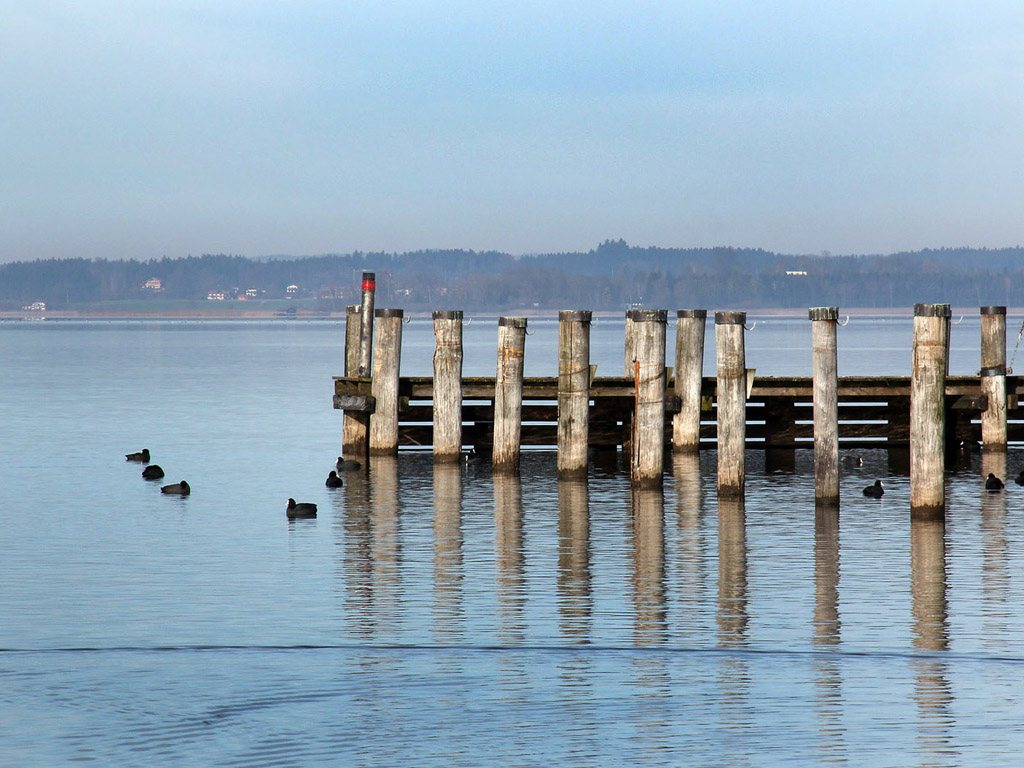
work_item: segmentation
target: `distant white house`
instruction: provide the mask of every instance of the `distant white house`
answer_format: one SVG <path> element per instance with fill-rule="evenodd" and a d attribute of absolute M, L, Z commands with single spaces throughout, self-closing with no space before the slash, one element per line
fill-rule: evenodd
<path fill-rule="evenodd" d="M 226 300 L 226 292 L 220 291 L 210 291 L 207 296 L 207 300 L 214 301 L 222 301 Z"/>
<path fill-rule="evenodd" d="M 23 311 L 46 311 L 46 306 L 45 302 L 37 301 L 29 305 L 21 307 Z"/>
<path fill-rule="evenodd" d="M 295 295 L 298 291 L 298 286 L 293 284 L 286 287 L 286 294 L 291 295 Z"/>
<path fill-rule="evenodd" d="M 162 280 L 154 277 L 146 281 L 143 285 L 143 289 L 147 290 L 151 290 L 157 292 L 162 291 Z"/>
<path fill-rule="evenodd" d="M 807 271 L 793 270 L 787 270 L 785 274 L 788 276 L 806 276 L 808 275 Z"/>

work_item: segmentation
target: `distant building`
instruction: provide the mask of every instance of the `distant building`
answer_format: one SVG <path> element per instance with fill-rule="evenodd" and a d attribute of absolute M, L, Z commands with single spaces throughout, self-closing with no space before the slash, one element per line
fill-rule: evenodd
<path fill-rule="evenodd" d="M 258 289 L 250 288 L 245 291 L 245 296 L 249 298 L 254 298 L 258 297 L 259 293 Z"/>
<path fill-rule="evenodd" d="M 143 290 L 151 290 L 157 292 L 162 291 L 162 280 L 154 277 L 146 281 L 143 285 Z"/>
<path fill-rule="evenodd" d="M 787 276 L 806 276 L 808 275 L 807 271 L 791 270 L 787 270 L 786 273 Z"/>
<path fill-rule="evenodd" d="M 214 301 L 224 301 L 227 297 L 226 293 L 222 291 L 210 291 L 207 296 L 207 300 Z"/>
<path fill-rule="evenodd" d="M 46 311 L 46 306 L 45 302 L 37 301 L 29 305 L 21 307 L 23 311 Z"/>
<path fill-rule="evenodd" d="M 286 295 L 295 295 L 298 291 L 298 286 L 293 284 L 286 287 Z"/>

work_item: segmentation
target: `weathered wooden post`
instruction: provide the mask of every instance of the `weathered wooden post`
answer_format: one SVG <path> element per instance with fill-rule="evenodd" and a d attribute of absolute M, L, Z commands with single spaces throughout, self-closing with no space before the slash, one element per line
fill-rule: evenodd
<path fill-rule="evenodd" d="M 633 317 L 634 333 L 634 357 L 633 372 L 635 396 L 631 458 L 631 479 L 634 484 L 649 487 L 661 486 L 663 480 L 665 431 L 665 355 L 667 310 L 636 310 Z"/>
<path fill-rule="evenodd" d="M 433 460 L 456 462 L 461 459 L 462 445 L 462 415 L 463 323 L 463 311 L 433 311 L 433 319 L 436 344 L 433 360 Z"/>
<path fill-rule="evenodd" d="M 981 394 L 988 397 L 987 409 L 981 414 L 982 442 L 985 450 L 1007 451 L 1006 344 L 1006 306 L 988 306 L 980 308 L 981 318 Z"/>
<path fill-rule="evenodd" d="M 370 413 L 366 411 L 344 410 L 343 418 L 342 453 L 347 457 L 366 456 L 368 448 Z M 357 376 L 359 368 L 360 342 L 361 329 L 360 310 L 359 305 L 348 305 L 346 309 L 345 372 L 345 376 Z"/>
<path fill-rule="evenodd" d="M 627 377 L 632 377 L 634 373 L 635 347 L 636 342 L 635 335 L 636 328 L 635 326 L 636 310 L 626 310 L 625 315 L 624 338 L 624 372 Z"/>
<path fill-rule="evenodd" d="M 585 475 L 587 467 L 587 452 L 589 436 L 590 332 L 592 312 L 585 310 L 573 311 L 560 311 L 559 317 L 558 421 L 557 434 L 557 464 L 559 477 Z"/>
<path fill-rule="evenodd" d="M 821 505 L 837 505 L 839 501 L 838 398 L 837 335 L 838 307 L 820 307 L 809 309 L 809 317 L 812 322 L 813 402 L 814 426 L 815 502 Z"/>
<path fill-rule="evenodd" d="M 369 450 L 371 455 L 397 455 L 399 432 L 398 410 L 399 402 L 399 378 L 402 330 L 404 311 L 400 309 L 377 309 L 374 314 L 379 323 L 376 343 L 373 355 L 373 369 L 372 392 L 375 399 L 375 410 L 370 420 Z"/>
<path fill-rule="evenodd" d="M 916 304 L 914 310 L 914 331 L 910 415 L 910 497 L 912 517 L 920 519 L 944 519 L 945 505 L 944 474 L 945 470 L 945 384 L 947 365 L 947 344 L 950 320 L 950 308 L 948 304 Z"/>
<path fill-rule="evenodd" d="M 744 458 L 746 427 L 746 371 L 744 333 L 745 312 L 726 311 L 715 313 L 717 368 L 717 446 L 718 460 L 717 485 L 719 497 L 743 497 L 745 490 L 745 473 Z"/>
<path fill-rule="evenodd" d="M 364 272 L 362 282 L 362 302 L 360 306 L 361 316 L 359 347 L 358 370 L 357 375 L 361 377 L 367 377 L 371 375 L 374 328 L 374 318 L 375 272 Z"/>
<path fill-rule="evenodd" d="M 498 474 L 516 474 L 519 470 L 521 423 L 524 365 L 524 354 L 527 319 L 523 317 L 500 317 L 498 323 L 498 344 L 494 410 L 494 441 L 492 459 L 493 471 Z"/>
<path fill-rule="evenodd" d="M 675 363 L 675 395 L 680 398 L 681 408 L 673 417 L 673 451 L 678 452 L 695 452 L 699 451 L 701 402 L 705 330 L 707 311 L 702 309 L 677 310 L 677 329 Z"/>

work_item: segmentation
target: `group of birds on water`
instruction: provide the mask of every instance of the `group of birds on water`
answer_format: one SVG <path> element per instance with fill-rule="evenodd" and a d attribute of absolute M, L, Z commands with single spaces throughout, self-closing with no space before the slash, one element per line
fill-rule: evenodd
<path fill-rule="evenodd" d="M 876 479 L 874 483 L 864 488 L 862 492 L 864 496 L 871 498 L 876 498 L 880 499 L 884 494 L 884 487 L 881 479 Z M 1003 490 L 1006 486 L 1005 482 L 994 474 L 989 472 L 985 481 L 985 489 L 991 492 L 995 492 Z M 863 461 L 858 457 L 850 457 L 843 462 L 848 466 L 863 466 Z M 1017 476 L 1014 481 L 1018 485 L 1024 486 L 1024 469 Z"/>
<path fill-rule="evenodd" d="M 142 478 L 149 480 L 162 479 L 165 475 L 164 471 L 158 464 L 150 464 L 151 458 L 148 447 L 141 451 L 126 454 L 126 460 L 130 462 L 139 462 L 147 465 L 142 471 Z M 161 486 L 161 492 L 165 494 L 184 496 L 190 495 L 191 489 L 189 485 L 184 479 L 178 483 Z"/>
<path fill-rule="evenodd" d="M 332 489 L 343 487 L 343 480 L 340 473 L 360 470 L 362 466 L 360 462 L 338 456 L 336 464 L 336 468 L 331 470 L 325 482 L 325 486 Z M 317 504 L 309 502 L 296 502 L 294 498 L 289 498 L 286 509 L 286 514 L 289 520 L 315 518 L 317 514 Z"/>
<path fill-rule="evenodd" d="M 164 470 L 158 464 L 151 464 L 151 454 L 147 447 L 140 451 L 126 454 L 126 461 L 146 464 L 142 471 L 142 477 L 147 480 L 162 479 L 165 475 Z M 326 488 L 339 488 L 343 486 L 343 481 L 339 473 L 359 470 L 362 466 L 360 462 L 338 456 L 336 468 L 331 470 L 325 482 Z M 308 502 L 296 502 L 294 498 L 289 498 L 286 508 L 286 515 L 288 519 L 314 518 L 317 514 L 317 504 Z M 165 494 L 184 496 L 190 495 L 191 489 L 187 481 L 183 480 L 178 483 L 161 486 L 161 492 Z"/>

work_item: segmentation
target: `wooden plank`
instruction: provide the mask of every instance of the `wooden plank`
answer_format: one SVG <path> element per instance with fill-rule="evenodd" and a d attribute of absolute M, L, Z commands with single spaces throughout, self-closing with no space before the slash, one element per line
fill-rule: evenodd
<path fill-rule="evenodd" d="M 335 395 L 333 398 L 333 408 L 338 409 L 368 413 L 372 413 L 375 411 L 376 399 L 371 395 Z"/>

